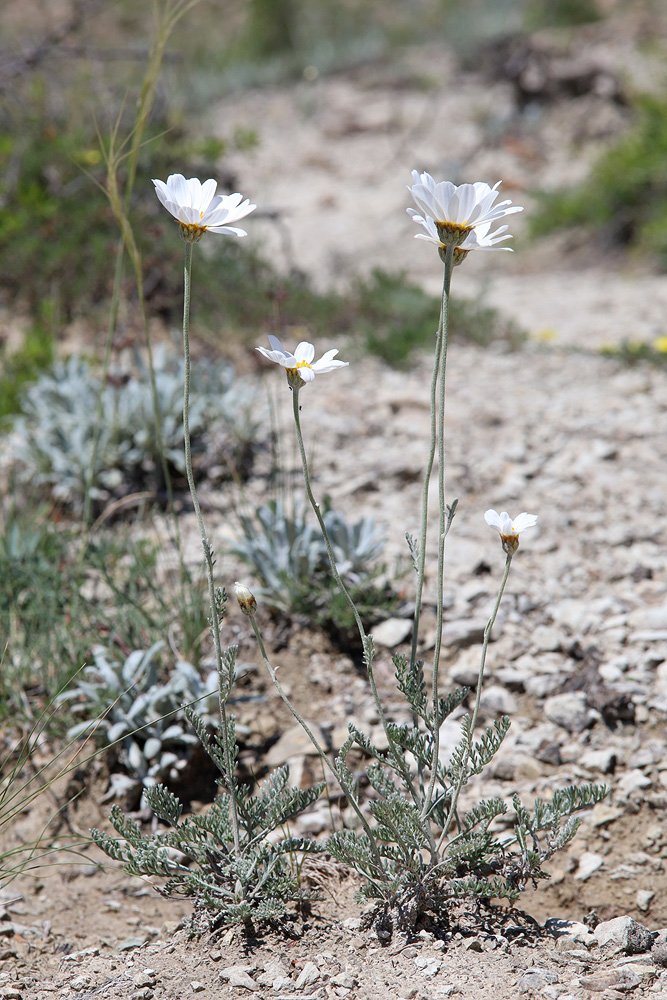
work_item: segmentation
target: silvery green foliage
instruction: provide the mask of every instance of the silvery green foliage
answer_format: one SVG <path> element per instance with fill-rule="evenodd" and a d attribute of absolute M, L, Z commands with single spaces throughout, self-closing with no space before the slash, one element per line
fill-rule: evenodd
<path fill-rule="evenodd" d="M 223 790 L 204 814 L 183 816 L 179 799 L 161 784 L 147 790 L 145 798 L 157 817 L 170 828 L 148 835 L 143 834 L 138 824 L 125 816 L 118 806 L 113 806 L 110 819 L 121 840 L 93 829 L 92 838 L 104 852 L 115 860 L 123 862 L 126 870 L 132 874 L 151 877 L 155 887 L 165 896 L 181 895 L 196 900 L 195 924 L 212 928 L 240 923 L 251 929 L 254 922 L 280 917 L 286 910 L 288 903 L 308 899 L 310 894 L 299 885 L 297 865 L 305 852 L 319 852 L 323 848 L 311 840 L 288 837 L 278 830 L 317 799 L 324 788 L 324 782 L 304 791 L 288 785 L 288 767 L 280 767 L 266 780 L 257 795 L 252 796 L 247 787 L 234 784 L 234 795 L 239 820 L 240 843 L 235 846 L 230 812 L 230 796 Z M 210 757 L 224 776 L 226 769 L 220 733 L 212 737 L 208 734 L 204 720 L 189 711 L 189 717 Z M 230 745 L 237 749 L 232 719 L 228 734 Z"/>
<path fill-rule="evenodd" d="M 413 722 L 401 725 L 387 723 L 388 748 L 380 750 L 353 724 L 335 762 L 342 785 L 355 794 L 346 758 L 356 744 L 372 761 L 365 771 L 375 795 L 368 804 L 373 818 L 370 834 L 351 830 L 334 833 L 326 842 L 329 852 L 364 876 L 362 895 L 379 903 L 373 915 L 379 936 L 387 940 L 394 929 L 413 931 L 418 918 L 426 913 L 439 914 L 448 900 L 467 898 L 516 900 L 527 883 L 548 877 L 542 865 L 573 838 L 580 822 L 573 814 L 602 800 L 608 792 L 605 786 L 568 787 L 555 792 L 550 802 L 535 800 L 532 811 L 525 808 L 516 795 L 511 803 L 516 816 L 510 833 L 501 835 L 490 828 L 494 819 L 509 809 L 502 799 L 483 800 L 465 813 L 450 812 L 454 797 L 473 775 L 481 773 L 500 747 L 511 723 L 505 716 L 474 738 L 468 715 L 462 719 L 461 737 L 447 765 L 438 765 L 432 806 L 426 812 L 424 789 L 433 757 L 434 734 L 448 715 L 463 702 L 468 692 L 463 688 L 440 700 L 436 713 L 431 709 L 420 660 L 412 671 L 408 658 L 398 653 L 394 658 L 397 684 L 412 712 Z M 458 832 L 438 843 L 439 834 L 453 817 Z M 365 650 L 367 666 L 371 669 L 374 652 L 372 638 L 368 637 Z"/>
<path fill-rule="evenodd" d="M 158 675 L 158 655 L 166 644 L 157 642 L 147 650 L 136 650 L 124 659 L 117 659 L 103 646 L 93 650 L 94 663 L 84 668 L 76 685 L 59 696 L 58 703 L 67 702 L 70 713 L 86 717 L 67 731 L 68 740 L 92 735 L 100 743 L 119 746 L 119 761 L 148 788 L 158 781 L 168 781 L 174 767 L 189 755 L 192 747 L 198 740 L 185 718 L 183 706 L 196 702 L 205 724 L 212 727 L 221 725 L 218 710 L 218 673 L 212 668 L 204 677 L 188 662 L 177 660 L 167 681 L 160 683 Z"/>
<path fill-rule="evenodd" d="M 16 419 L 11 451 L 23 478 L 32 485 L 46 487 L 54 498 L 77 509 L 82 505 L 97 433 L 99 429 L 91 496 L 99 502 L 141 488 L 162 488 L 162 468 L 149 374 L 141 359 L 137 358 L 138 374 L 125 377 L 117 371 L 104 387 L 86 360 L 75 356 L 57 364 L 26 390 L 22 400 L 23 416 Z M 237 378 L 232 367 L 226 364 L 206 365 L 193 381 L 190 408 L 190 428 L 193 439 L 193 453 L 217 454 L 216 463 L 227 460 L 238 466 L 246 460 L 250 442 L 258 438 L 263 412 L 255 387 L 246 380 Z M 154 372 L 161 423 L 161 432 L 167 466 L 180 473 L 184 473 L 182 414 L 184 363 L 159 346 L 154 353 Z M 97 429 L 98 400 L 102 408 L 101 424 Z"/>
<path fill-rule="evenodd" d="M 306 594 L 313 595 L 321 585 L 328 586 L 332 579 L 325 543 L 318 525 L 307 521 L 305 507 L 297 502 L 289 514 L 280 500 L 273 500 L 257 508 L 253 515 L 241 515 L 243 538 L 233 546 L 232 552 L 251 567 L 260 584 L 256 591 L 270 607 L 284 611 L 300 610 Z M 340 575 L 349 586 L 361 585 L 375 576 L 374 562 L 384 550 L 384 539 L 371 517 L 364 517 L 349 526 L 342 514 L 327 509 L 323 516 Z"/>

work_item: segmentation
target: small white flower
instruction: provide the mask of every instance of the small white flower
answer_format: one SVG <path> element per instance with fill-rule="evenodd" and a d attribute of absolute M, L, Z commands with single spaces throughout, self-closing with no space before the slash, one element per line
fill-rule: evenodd
<path fill-rule="evenodd" d="M 497 237 L 506 231 L 506 227 L 489 236 L 489 229 L 491 224 L 507 215 L 522 211 L 521 206 L 512 206 L 509 199 L 496 204 L 500 180 L 492 187 L 482 181 L 458 186 L 449 181 L 436 182 L 431 175 L 412 170 L 413 185 L 408 187 L 416 204 L 423 214 L 419 216 L 411 209 L 407 209 L 414 219 L 433 236 L 428 220 L 432 221 L 437 239 L 430 241 L 461 248 L 475 230 L 477 241 L 464 249 L 491 248 Z"/>
<path fill-rule="evenodd" d="M 172 174 L 167 179 L 166 183 L 157 179 L 153 180 L 157 196 L 161 203 L 180 224 L 181 234 L 186 241 L 197 242 L 207 231 L 220 234 L 233 235 L 241 237 L 247 235 L 245 230 L 232 225 L 245 217 L 257 207 L 247 199 L 242 201 L 242 195 L 238 193 L 227 195 L 216 195 L 217 183 L 214 179 L 208 179 L 203 184 L 196 178 L 186 179 L 182 174 Z"/>
<path fill-rule="evenodd" d="M 513 520 L 506 511 L 499 513 L 492 508 L 485 512 L 484 517 L 487 524 L 499 532 L 504 550 L 511 553 L 515 552 L 519 544 L 519 534 L 523 531 L 536 525 L 538 515 L 522 512 Z"/>
<path fill-rule="evenodd" d="M 297 388 L 304 382 L 310 382 L 314 380 L 316 374 L 326 373 L 340 367 L 348 366 L 348 362 L 333 360 L 338 350 L 329 350 L 318 361 L 313 362 L 315 352 L 313 345 L 307 342 L 300 342 L 295 349 L 293 354 L 283 348 L 280 341 L 275 336 L 269 335 L 271 350 L 261 347 L 255 348 L 270 360 L 280 365 L 286 369 L 290 385 Z"/>

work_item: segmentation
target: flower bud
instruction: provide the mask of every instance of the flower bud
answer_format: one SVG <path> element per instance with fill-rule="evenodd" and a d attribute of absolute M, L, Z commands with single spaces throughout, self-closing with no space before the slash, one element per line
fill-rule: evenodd
<path fill-rule="evenodd" d="M 246 615 L 252 617 L 256 614 L 257 603 L 255 598 L 251 591 L 245 586 L 237 581 L 235 584 L 235 594 L 242 612 Z"/>

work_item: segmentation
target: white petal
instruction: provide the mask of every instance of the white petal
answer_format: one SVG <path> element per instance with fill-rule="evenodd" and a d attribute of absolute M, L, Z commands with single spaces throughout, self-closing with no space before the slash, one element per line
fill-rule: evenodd
<path fill-rule="evenodd" d="M 166 203 L 170 200 L 170 195 L 166 184 L 162 181 L 158 179 L 153 179 L 156 193 L 157 196 L 162 205 L 166 207 Z"/>
<path fill-rule="evenodd" d="M 232 235 L 239 237 L 247 236 L 247 231 L 240 228 L 228 226 L 208 226 L 208 231 L 219 234 Z"/>
<path fill-rule="evenodd" d="M 324 363 L 320 360 L 312 365 L 312 370 L 318 374 L 322 374 L 327 373 L 341 367 L 349 366 L 349 362 L 345 362 L 337 360 L 331 361 Z"/>
<path fill-rule="evenodd" d="M 333 349 L 326 352 L 315 364 L 318 365 L 326 364 L 330 361 L 339 353 L 338 349 Z"/>
<path fill-rule="evenodd" d="M 302 340 L 297 346 L 294 352 L 294 357 L 299 361 L 305 362 L 309 365 L 312 361 L 315 353 L 313 345 Z"/>
<path fill-rule="evenodd" d="M 500 517 L 498 513 L 494 509 L 490 509 L 485 512 L 484 517 L 486 522 L 490 527 L 495 528 L 499 530 L 500 526 Z"/>
<path fill-rule="evenodd" d="M 217 182 L 213 179 L 207 179 L 201 187 L 200 200 L 199 209 L 205 213 L 213 200 L 217 189 Z"/>
<path fill-rule="evenodd" d="M 513 530 L 517 533 L 532 527 L 537 523 L 538 516 L 524 512 L 522 512 L 513 520 Z"/>

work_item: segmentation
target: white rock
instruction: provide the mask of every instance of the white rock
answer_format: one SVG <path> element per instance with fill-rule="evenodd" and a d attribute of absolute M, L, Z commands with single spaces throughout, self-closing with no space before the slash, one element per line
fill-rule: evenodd
<path fill-rule="evenodd" d="M 336 986 L 342 987 L 346 989 L 353 989 L 357 984 L 358 980 L 347 972 L 342 972 L 332 977 L 331 983 Z"/>
<path fill-rule="evenodd" d="M 251 991 L 257 991 L 259 986 L 248 973 L 254 967 L 250 966 L 234 966 L 228 967 L 220 971 L 220 978 L 229 982 L 230 987 L 244 988 Z"/>
<path fill-rule="evenodd" d="M 518 989 L 522 992 L 530 992 L 541 989 L 545 986 L 558 983 L 558 975 L 554 972 L 545 968 L 534 966 L 526 971 L 521 977 L 518 982 Z"/>
<path fill-rule="evenodd" d="M 651 901 L 655 896 L 655 892 L 650 890 L 638 890 L 636 896 L 637 907 L 643 912 L 647 912 L 649 909 Z"/>
<path fill-rule="evenodd" d="M 287 990 L 293 988 L 294 984 L 292 980 L 289 976 L 277 976 L 271 984 L 274 991 L 278 992 Z"/>
<path fill-rule="evenodd" d="M 593 771 L 603 774 L 608 774 L 613 773 L 617 759 L 615 751 L 610 748 L 600 750 L 589 750 L 582 754 L 579 762 L 581 766 Z"/>
<path fill-rule="evenodd" d="M 634 629 L 667 630 L 667 602 L 665 604 L 648 608 L 640 608 L 631 612 L 628 617 L 628 623 Z"/>
<path fill-rule="evenodd" d="M 295 988 L 300 989 L 313 984 L 321 978 L 320 972 L 317 966 L 311 961 L 307 961 L 297 979 Z"/>
<path fill-rule="evenodd" d="M 636 954 L 648 951 L 651 947 L 653 938 L 649 929 L 629 916 L 625 915 L 601 923 L 595 928 L 594 935 L 600 947 L 611 943 L 628 954 Z"/>
<path fill-rule="evenodd" d="M 563 638 L 562 632 L 557 628 L 549 626 L 537 626 L 531 634 L 531 639 L 532 643 L 531 648 L 533 652 L 548 652 L 557 651 L 561 649 Z"/>
<path fill-rule="evenodd" d="M 412 628 L 412 622 L 410 619 L 396 618 L 390 618 L 383 621 L 373 628 L 372 632 L 373 638 L 376 644 L 388 648 L 393 648 L 401 644 L 410 635 Z"/>
<path fill-rule="evenodd" d="M 317 751 L 301 726 L 297 724 L 287 729 L 270 749 L 264 758 L 267 765 L 271 768 L 281 766 L 291 758 L 312 755 L 317 755 Z M 326 746 L 327 740 L 317 723 L 306 720 L 309 727 L 318 741 Z"/>
<path fill-rule="evenodd" d="M 544 714 L 551 721 L 572 733 L 580 733 L 589 727 L 597 716 L 587 707 L 586 696 L 583 692 L 567 692 L 557 695 L 553 695 L 546 700 L 544 706 Z"/>
<path fill-rule="evenodd" d="M 651 779 L 638 769 L 633 769 L 624 773 L 618 783 L 615 790 L 615 798 L 617 802 L 631 797 L 636 792 L 647 788 L 652 785 Z"/>
<path fill-rule="evenodd" d="M 590 852 L 584 852 L 579 860 L 579 865 L 575 873 L 574 877 L 579 880 L 583 881 L 587 880 L 590 876 L 602 866 L 604 862 L 604 856 Z"/>
<path fill-rule="evenodd" d="M 514 715 L 518 708 L 518 703 L 516 697 L 502 686 L 496 684 L 492 684 L 483 688 L 480 703 L 480 708 L 485 715 L 496 717 L 503 715 Z"/>

